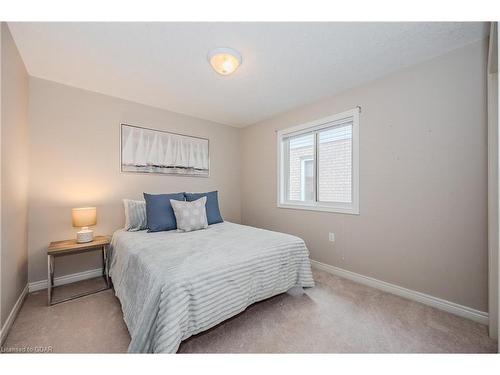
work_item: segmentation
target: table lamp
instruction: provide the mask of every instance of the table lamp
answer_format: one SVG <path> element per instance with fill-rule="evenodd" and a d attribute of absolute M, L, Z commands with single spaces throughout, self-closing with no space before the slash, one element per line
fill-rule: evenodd
<path fill-rule="evenodd" d="M 81 208 L 72 208 L 72 221 L 73 227 L 81 227 L 82 229 L 77 232 L 77 243 L 82 243 L 91 242 L 93 239 L 93 231 L 87 227 L 91 226 L 96 225 L 96 207 L 85 207 Z"/>

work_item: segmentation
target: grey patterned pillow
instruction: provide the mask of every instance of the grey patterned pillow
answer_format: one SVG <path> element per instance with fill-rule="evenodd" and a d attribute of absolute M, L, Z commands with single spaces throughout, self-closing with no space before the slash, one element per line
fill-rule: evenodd
<path fill-rule="evenodd" d="M 146 229 L 147 225 L 146 214 L 146 205 L 145 201 L 140 201 L 125 199 L 123 199 L 124 206 L 125 212 L 125 230 L 130 231 L 137 231 Z"/>
<path fill-rule="evenodd" d="M 207 228 L 208 226 L 206 211 L 205 204 L 206 206 L 206 196 L 191 202 L 183 201 L 179 201 L 171 199 L 170 202 L 176 218 L 178 231 L 187 232 Z"/>

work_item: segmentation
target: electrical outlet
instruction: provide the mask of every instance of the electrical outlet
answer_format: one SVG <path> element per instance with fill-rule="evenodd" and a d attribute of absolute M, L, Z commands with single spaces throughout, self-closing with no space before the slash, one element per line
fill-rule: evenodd
<path fill-rule="evenodd" d="M 329 241 L 334 242 L 335 242 L 335 234 L 332 232 L 330 232 L 329 235 Z"/>

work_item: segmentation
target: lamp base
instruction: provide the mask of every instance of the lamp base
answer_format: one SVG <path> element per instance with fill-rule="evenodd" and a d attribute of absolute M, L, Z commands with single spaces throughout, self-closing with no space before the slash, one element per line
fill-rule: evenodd
<path fill-rule="evenodd" d="M 76 242 L 79 243 L 83 243 L 92 242 L 93 240 L 93 230 L 87 229 L 82 229 L 82 230 L 77 232 L 77 237 Z"/>

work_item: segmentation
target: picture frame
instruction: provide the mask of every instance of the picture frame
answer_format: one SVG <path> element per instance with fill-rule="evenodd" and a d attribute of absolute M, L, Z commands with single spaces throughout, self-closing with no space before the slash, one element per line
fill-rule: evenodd
<path fill-rule="evenodd" d="M 132 173 L 154 174 L 197 177 L 210 177 L 209 139 L 149 128 L 122 123 L 120 123 L 120 164 L 121 172 Z"/>

